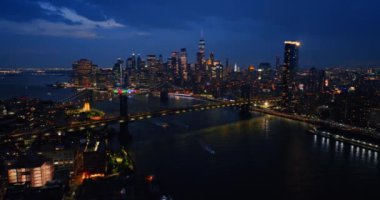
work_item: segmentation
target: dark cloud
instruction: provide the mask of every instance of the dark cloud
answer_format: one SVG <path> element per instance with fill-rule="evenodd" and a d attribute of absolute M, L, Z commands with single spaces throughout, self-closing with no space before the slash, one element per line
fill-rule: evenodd
<path fill-rule="evenodd" d="M 77 29 L 76 35 L 94 36 L 104 35 L 109 37 L 87 41 L 83 41 L 83 45 L 94 50 L 83 53 L 87 55 L 96 54 L 101 64 L 110 64 L 117 56 L 127 56 L 130 52 L 135 51 L 144 54 L 157 52 L 167 56 L 170 51 L 183 47 L 188 47 L 190 55 L 194 56 L 200 29 L 204 30 L 207 42 L 207 48 L 213 51 L 223 59 L 228 57 L 244 65 L 266 61 L 272 61 L 276 55 L 282 57 L 283 40 L 301 40 L 303 44 L 301 52 L 301 63 L 306 66 L 347 65 L 353 66 L 362 64 L 369 65 L 380 64 L 380 59 L 377 55 L 380 51 L 380 42 L 377 38 L 380 33 L 380 0 L 369 0 L 363 1 L 355 0 L 309 0 L 262 0 L 258 1 L 238 0 L 140 0 L 136 1 L 114 0 L 110 1 L 98 0 L 53 0 L 47 1 L 57 7 L 63 7 L 71 9 L 91 22 L 103 22 L 111 19 L 125 27 L 107 32 L 107 30 L 86 29 L 87 33 Z M 26 27 L 28 23 L 34 24 L 44 22 L 54 22 L 65 23 L 58 27 L 69 31 L 75 23 L 56 14 L 50 14 L 40 8 L 36 1 L 20 0 L 3 0 L 0 4 L 0 21 L 9 27 L 11 22 L 18 23 Z M 49 31 L 45 36 L 25 35 L 18 37 L 32 37 L 36 40 L 52 40 L 51 36 L 59 36 L 60 31 Z M 76 44 L 69 38 L 60 38 L 65 48 L 75 49 Z M 32 49 L 41 47 L 29 42 L 22 45 L 22 48 Z M 101 54 L 104 50 L 103 46 L 118 46 L 107 50 L 107 54 Z M 15 59 L 9 58 L 5 64 L 21 62 Z M 68 62 L 58 58 L 57 60 L 43 63 Z M 15 38 L 8 35 L 3 31 L 1 37 Z M 69 57 L 82 56 L 68 53 L 62 49 Z M 5 52 L 0 52 L 4 58 Z M 13 51 L 18 51 L 15 46 Z M 12 42 L 10 38 L 8 45 Z"/>

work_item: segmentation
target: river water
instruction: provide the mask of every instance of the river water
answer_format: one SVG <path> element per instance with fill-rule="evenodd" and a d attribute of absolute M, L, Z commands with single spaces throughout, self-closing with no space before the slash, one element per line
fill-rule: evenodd
<path fill-rule="evenodd" d="M 358 199 L 379 199 L 380 178 L 379 153 L 367 150 L 334 140 L 312 135 L 306 132 L 310 127 L 306 124 L 285 119 L 256 113 L 249 119 L 241 119 L 236 109 L 229 108 L 188 113 L 132 123 L 129 126 L 129 132 L 132 136 L 133 140 L 128 146 L 136 164 L 137 176 L 142 177 L 151 174 L 156 175 L 162 190 L 176 199 Z M 31 78 L 31 84 L 24 80 L 19 86 L 19 81 L 0 82 L 0 94 L 2 98 L 16 95 L 28 95 L 41 98 L 57 98 L 46 94 L 50 92 L 56 92 L 59 97 L 69 94 L 69 90 L 54 90 L 44 86 L 51 80 L 56 81 L 57 77 L 51 77 L 46 79 Z M 147 111 L 154 110 L 164 107 L 176 107 L 204 103 L 190 99 L 171 99 L 168 104 L 162 104 L 158 98 L 143 96 L 137 96 L 129 98 L 129 108 L 131 112 Z M 116 115 L 118 111 L 118 100 L 99 103 L 94 106 Z M 5 85 L 19 89 L 5 88 Z M 28 90 L 22 90 L 26 85 Z"/>
<path fill-rule="evenodd" d="M 164 190 L 177 199 L 334 199 L 368 199 L 365 197 L 374 197 L 378 195 L 377 189 L 380 185 L 379 162 L 378 153 L 369 151 L 346 144 L 305 133 L 309 126 L 305 124 L 267 115 L 255 114 L 248 120 L 241 120 L 236 109 L 221 109 L 217 110 L 186 114 L 159 119 L 169 124 L 169 128 L 162 128 L 156 125 L 153 120 L 130 125 L 130 132 L 134 139 L 130 147 L 136 161 L 138 172 L 141 176 L 152 174 L 157 175 Z"/>

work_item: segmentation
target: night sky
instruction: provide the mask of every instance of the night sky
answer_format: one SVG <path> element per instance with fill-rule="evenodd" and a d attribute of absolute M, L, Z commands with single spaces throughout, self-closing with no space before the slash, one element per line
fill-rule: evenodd
<path fill-rule="evenodd" d="M 117 58 L 126 58 L 133 52 L 140 53 L 144 58 L 146 54 L 162 54 L 166 59 L 172 51 L 187 48 L 191 63 L 194 61 L 198 42 L 203 29 L 207 53 L 214 52 L 216 57 L 223 61 L 228 58 L 242 67 L 252 64 L 257 65 L 261 62 L 274 62 L 276 56 L 283 58 L 283 40 L 298 40 L 303 43 L 300 52 L 300 67 L 361 66 L 380 65 L 380 0 L 216 0 L 65 0 L 43 1 L 17 0 L 0 0 L 0 67 L 20 66 L 35 67 L 71 67 L 72 62 L 81 58 L 91 59 L 94 63 L 104 67 L 112 66 Z"/>

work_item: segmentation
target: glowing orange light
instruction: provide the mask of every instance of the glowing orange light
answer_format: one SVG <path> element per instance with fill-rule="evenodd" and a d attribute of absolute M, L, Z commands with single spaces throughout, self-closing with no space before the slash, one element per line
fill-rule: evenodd
<path fill-rule="evenodd" d="M 83 107 L 82 112 L 87 112 L 91 111 L 90 104 L 89 102 L 85 102 Z"/>
<path fill-rule="evenodd" d="M 102 117 L 100 116 L 91 116 L 90 119 L 94 121 L 98 121 L 102 119 Z"/>
<path fill-rule="evenodd" d="M 146 179 L 148 182 L 152 182 L 154 178 L 154 176 L 152 175 L 150 175 L 146 177 Z"/>
<path fill-rule="evenodd" d="M 251 73 L 252 72 L 255 70 L 255 67 L 252 65 L 250 65 L 248 69 Z"/>
<path fill-rule="evenodd" d="M 91 178 L 104 177 L 104 174 L 92 174 L 88 177 Z"/>

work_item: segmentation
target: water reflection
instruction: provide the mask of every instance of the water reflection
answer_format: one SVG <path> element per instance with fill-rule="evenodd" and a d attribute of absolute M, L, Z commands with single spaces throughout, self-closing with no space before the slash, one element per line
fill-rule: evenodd
<path fill-rule="evenodd" d="M 326 149 L 330 149 L 329 148 L 330 139 L 328 138 L 326 138 Z"/>
<path fill-rule="evenodd" d="M 374 160 L 377 164 L 378 158 L 378 154 L 377 156 L 378 152 L 374 152 Z"/>
<path fill-rule="evenodd" d="M 332 151 L 340 155 L 347 155 L 347 157 L 346 158 L 353 161 L 357 160 L 358 161 L 369 162 L 375 164 L 377 164 L 378 160 L 378 152 L 376 151 L 357 146 L 351 144 L 347 145 L 347 143 L 329 138 L 324 137 L 322 136 L 314 135 L 313 138 L 313 147 L 318 150 L 328 151 Z M 330 149 L 330 140 L 333 140 L 334 147 Z"/>
<path fill-rule="evenodd" d="M 314 148 L 318 147 L 317 146 L 318 142 L 317 138 L 318 139 L 317 135 L 315 135 L 313 136 L 313 140 Z"/>

